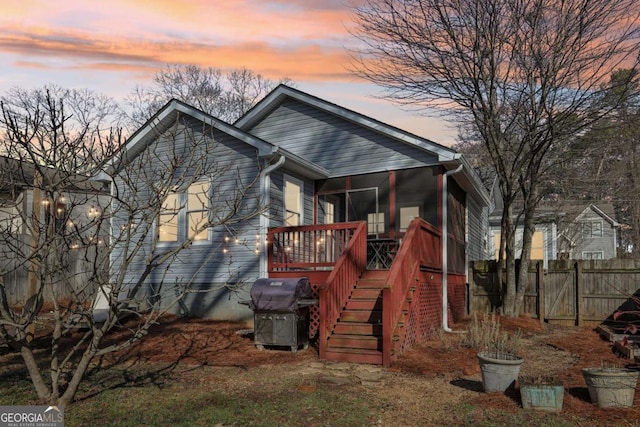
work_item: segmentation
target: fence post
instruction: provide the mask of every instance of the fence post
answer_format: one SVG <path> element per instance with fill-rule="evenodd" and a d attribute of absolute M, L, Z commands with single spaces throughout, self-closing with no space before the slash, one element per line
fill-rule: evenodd
<path fill-rule="evenodd" d="M 582 265 L 580 261 L 575 261 L 575 275 L 576 297 L 576 322 L 577 326 L 583 326 L 582 313 L 583 296 L 582 279 Z"/>
<path fill-rule="evenodd" d="M 544 322 L 545 318 L 545 312 L 544 283 L 543 276 L 544 272 L 542 267 L 543 261 L 538 261 L 536 267 L 536 273 L 538 288 L 537 296 L 538 300 L 538 317 L 540 322 Z"/>

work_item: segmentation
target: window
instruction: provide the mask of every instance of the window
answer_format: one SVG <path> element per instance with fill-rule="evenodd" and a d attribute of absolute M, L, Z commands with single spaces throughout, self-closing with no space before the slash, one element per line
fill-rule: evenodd
<path fill-rule="evenodd" d="M 602 237 L 602 221 L 582 221 L 582 237 L 587 238 Z"/>
<path fill-rule="evenodd" d="M 285 175 L 284 191 L 285 226 L 300 226 L 303 222 L 303 185 L 302 181 L 296 179 Z"/>
<path fill-rule="evenodd" d="M 208 182 L 199 182 L 191 185 L 188 190 L 187 203 L 187 222 L 188 238 L 198 241 L 208 240 L 208 229 L 206 226 L 209 221 L 208 215 L 209 211 L 209 193 L 210 183 Z"/>
<path fill-rule="evenodd" d="M 531 252 L 530 259 L 535 260 L 545 260 L 545 244 L 544 233 L 541 231 L 535 231 L 532 237 L 531 248 Z"/>
<path fill-rule="evenodd" d="M 544 232 L 540 230 L 536 230 L 532 236 L 530 260 L 545 260 L 545 236 Z M 494 259 L 498 259 L 500 246 L 501 234 L 497 231 L 494 235 Z M 522 250 L 522 232 L 518 231 L 516 234 L 516 256 L 520 258 Z M 503 257 L 506 256 L 503 251 Z"/>
<path fill-rule="evenodd" d="M 178 221 L 179 207 L 179 194 L 175 193 L 172 193 L 168 195 L 163 204 L 159 219 L 159 229 L 158 238 L 160 242 L 178 242 L 178 231 L 179 225 Z"/>
<path fill-rule="evenodd" d="M 385 220 L 384 213 L 378 212 L 380 213 L 369 213 L 367 217 L 367 221 L 368 235 L 376 235 L 380 234 L 384 232 L 385 224 Z"/>
<path fill-rule="evenodd" d="M 210 196 L 211 186 L 209 181 L 200 181 L 190 185 L 185 193 L 174 192 L 169 194 L 163 203 L 158 222 L 158 238 L 159 242 L 177 242 L 187 239 L 195 241 L 205 241 L 209 239 L 209 230 L 207 227 L 209 220 Z"/>
<path fill-rule="evenodd" d="M 399 231 L 403 232 L 406 231 L 411 221 L 415 218 L 420 217 L 419 206 L 413 206 L 409 207 L 400 207 L 400 227 Z"/>
<path fill-rule="evenodd" d="M 598 260 L 602 260 L 603 258 L 603 252 L 599 251 L 593 251 L 589 252 L 582 252 L 582 259 Z"/>
<path fill-rule="evenodd" d="M 331 224 L 335 223 L 335 204 L 331 202 L 325 201 L 324 204 L 324 223 L 327 224 Z"/>

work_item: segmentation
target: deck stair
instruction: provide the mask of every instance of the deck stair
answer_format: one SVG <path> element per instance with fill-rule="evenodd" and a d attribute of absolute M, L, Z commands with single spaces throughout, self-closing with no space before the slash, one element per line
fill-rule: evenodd
<path fill-rule="evenodd" d="M 356 284 L 328 340 L 326 356 L 328 360 L 359 363 L 382 364 L 382 291 L 388 271 L 382 270 L 371 270 L 365 272 Z"/>

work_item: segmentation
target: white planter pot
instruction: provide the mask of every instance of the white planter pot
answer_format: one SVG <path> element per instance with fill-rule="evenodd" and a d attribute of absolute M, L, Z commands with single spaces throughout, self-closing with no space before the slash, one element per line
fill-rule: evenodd
<path fill-rule="evenodd" d="M 503 392 L 514 385 L 518 377 L 523 358 L 509 354 L 497 353 L 478 353 L 477 357 L 479 361 L 482 375 L 482 381 L 484 390 L 489 393 L 496 392 Z"/>
<path fill-rule="evenodd" d="M 602 408 L 617 407 L 632 407 L 637 382 L 640 372 L 633 370 L 621 368 L 584 368 L 582 372 L 589 391 L 591 401 Z"/>

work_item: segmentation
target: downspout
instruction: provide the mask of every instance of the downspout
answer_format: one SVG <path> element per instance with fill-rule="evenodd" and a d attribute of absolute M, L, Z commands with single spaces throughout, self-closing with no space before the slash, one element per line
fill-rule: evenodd
<path fill-rule="evenodd" d="M 261 198 L 263 202 L 263 211 L 260 217 L 260 228 L 259 232 L 260 250 L 260 254 L 259 277 L 267 277 L 267 267 L 268 265 L 266 241 L 267 233 L 270 223 L 268 210 L 270 205 L 270 186 L 271 182 L 270 175 L 273 171 L 282 166 L 286 160 L 284 155 L 280 155 L 280 158 L 274 163 L 266 167 L 259 175 Z"/>
<path fill-rule="evenodd" d="M 443 174 L 442 197 L 442 270 L 443 277 L 442 280 L 442 327 L 445 332 L 453 332 L 448 325 L 448 241 L 448 197 L 447 180 L 449 176 L 459 172 L 463 169 L 463 164 L 461 164 L 454 170 L 447 171 Z"/>

